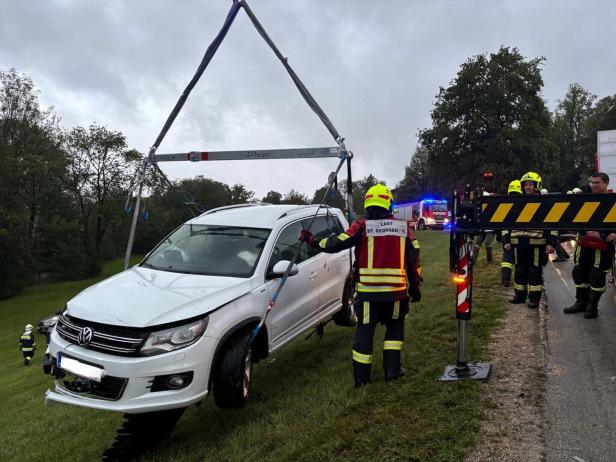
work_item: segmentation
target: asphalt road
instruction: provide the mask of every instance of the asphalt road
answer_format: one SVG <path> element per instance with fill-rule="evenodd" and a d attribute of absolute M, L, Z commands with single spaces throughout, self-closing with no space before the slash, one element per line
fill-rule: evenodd
<path fill-rule="evenodd" d="M 546 457 L 547 462 L 577 461 L 582 462 L 601 461 L 616 462 L 616 291 L 608 280 L 607 289 L 600 302 L 598 319 L 585 319 L 582 314 L 563 314 L 563 307 L 571 305 L 574 301 L 575 287 L 571 277 L 573 264 L 570 260 L 562 263 L 548 263 L 544 270 L 547 304 L 543 320 L 547 379 L 544 405 Z"/>

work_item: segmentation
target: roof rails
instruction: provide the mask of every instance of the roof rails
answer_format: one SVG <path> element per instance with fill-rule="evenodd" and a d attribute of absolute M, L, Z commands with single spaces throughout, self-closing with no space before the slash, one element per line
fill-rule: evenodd
<path fill-rule="evenodd" d="M 287 211 L 280 215 L 276 220 L 278 220 L 284 217 L 297 212 L 301 210 L 305 210 L 306 208 L 310 208 L 319 207 L 323 209 L 327 209 L 332 207 L 326 204 L 321 205 L 317 204 L 307 204 L 305 205 L 298 206 L 295 208 Z"/>
<path fill-rule="evenodd" d="M 272 204 L 264 202 L 254 202 L 256 203 L 251 203 L 237 204 L 219 207 L 217 208 L 211 209 L 203 213 L 202 215 L 206 215 L 214 213 L 225 210 L 247 207 L 264 206 L 272 205 Z"/>

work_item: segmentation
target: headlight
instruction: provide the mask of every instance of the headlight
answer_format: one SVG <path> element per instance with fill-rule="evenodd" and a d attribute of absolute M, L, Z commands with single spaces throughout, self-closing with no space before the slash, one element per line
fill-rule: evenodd
<path fill-rule="evenodd" d="M 427 217 L 425 221 L 430 224 L 434 224 L 435 223 L 435 219 L 430 217 Z"/>
<path fill-rule="evenodd" d="M 448 222 L 449 224 L 449 219 L 448 218 L 444 218 L 443 223 L 447 224 Z"/>
<path fill-rule="evenodd" d="M 205 331 L 208 323 L 208 318 L 206 317 L 188 324 L 164 330 L 151 333 L 142 347 L 140 351 L 141 355 L 148 356 L 160 354 L 186 347 L 197 341 L 201 337 Z"/>

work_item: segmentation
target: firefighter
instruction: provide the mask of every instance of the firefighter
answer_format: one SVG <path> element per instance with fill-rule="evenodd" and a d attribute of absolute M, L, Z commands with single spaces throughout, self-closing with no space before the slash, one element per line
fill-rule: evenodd
<path fill-rule="evenodd" d="M 511 276 L 513 268 L 514 257 L 512 247 L 506 248 L 503 242 L 503 253 L 501 265 L 502 284 L 505 288 L 510 286 Z M 522 188 L 520 180 L 514 180 L 509 183 L 508 189 L 508 195 L 522 195 Z"/>
<path fill-rule="evenodd" d="M 590 319 L 598 316 L 598 303 L 606 288 L 606 274 L 611 268 L 614 255 L 614 243 L 616 239 L 616 232 L 581 231 L 578 237 L 574 257 L 575 265 L 572 272 L 572 276 L 576 287 L 576 302 L 563 310 L 566 314 L 584 312 L 584 317 Z M 609 176 L 604 173 L 598 173 L 590 178 L 590 186 L 593 194 L 608 194 Z"/>
<path fill-rule="evenodd" d="M 28 366 L 34 355 L 36 348 L 35 338 L 33 332 L 33 326 L 30 324 L 26 324 L 24 332 L 20 337 L 19 346 L 24 358 L 24 366 Z"/>
<path fill-rule="evenodd" d="M 548 254 L 554 252 L 557 236 L 557 232 L 553 231 L 535 230 L 530 229 L 526 230 L 516 230 L 508 231 L 503 237 L 504 250 L 513 250 L 515 266 L 514 273 L 514 297 L 509 302 L 515 304 L 525 304 L 528 297 L 528 308 L 538 308 L 543 287 L 542 267 L 548 263 Z M 541 186 L 541 178 L 536 172 L 528 172 L 520 179 L 525 195 L 531 195 L 540 194 Z"/>
<path fill-rule="evenodd" d="M 404 340 L 404 321 L 409 309 L 409 301 L 416 302 L 421 300 L 420 282 L 419 244 L 407 221 L 394 219 L 391 213 L 393 196 L 386 186 L 378 183 L 367 191 L 364 202 L 366 217 L 353 222 L 346 232 L 318 240 L 306 229 L 300 236 L 300 240 L 308 242 L 328 253 L 333 253 L 354 247 L 358 273 L 356 280 L 356 292 L 355 310 L 358 320 L 352 353 L 355 387 L 362 387 L 370 381 L 373 358 L 373 338 L 377 323 L 385 324 L 386 329 L 383 348 L 383 365 L 385 381 L 390 382 L 403 376 L 405 371 L 401 366 L 401 351 Z"/>

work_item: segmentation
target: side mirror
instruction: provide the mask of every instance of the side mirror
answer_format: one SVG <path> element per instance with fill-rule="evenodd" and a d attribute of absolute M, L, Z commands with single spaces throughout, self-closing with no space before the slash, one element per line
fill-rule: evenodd
<path fill-rule="evenodd" d="M 285 272 L 290 264 L 290 260 L 281 260 L 275 264 L 272 270 L 267 275 L 269 279 L 275 278 L 282 277 Z M 299 270 L 298 265 L 294 263 L 288 276 L 292 276 L 298 274 Z"/>

